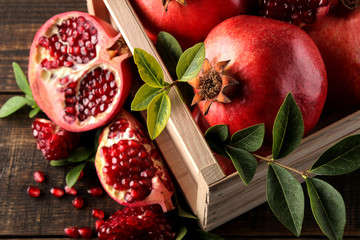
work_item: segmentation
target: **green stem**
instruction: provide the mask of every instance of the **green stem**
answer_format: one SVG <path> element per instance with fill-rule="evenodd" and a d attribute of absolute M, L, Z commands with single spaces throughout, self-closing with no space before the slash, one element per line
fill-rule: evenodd
<path fill-rule="evenodd" d="M 163 88 L 163 91 L 167 91 L 168 90 L 172 87 L 179 83 L 179 80 L 176 80 L 174 81 L 168 85 Z"/>

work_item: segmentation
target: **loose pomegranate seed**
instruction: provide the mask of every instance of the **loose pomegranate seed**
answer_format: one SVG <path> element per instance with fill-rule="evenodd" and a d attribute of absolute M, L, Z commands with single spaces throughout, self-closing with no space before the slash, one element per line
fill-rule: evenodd
<path fill-rule="evenodd" d="M 99 231 L 101 226 L 104 224 L 104 220 L 100 220 L 102 219 L 98 220 L 95 222 L 95 227 L 96 231 Z"/>
<path fill-rule="evenodd" d="M 82 227 L 78 229 L 78 231 L 80 235 L 83 239 L 88 239 L 92 236 L 92 232 L 90 228 L 88 227 Z"/>
<path fill-rule="evenodd" d="M 77 196 L 73 199 L 72 204 L 74 207 L 79 209 L 83 207 L 84 203 L 84 201 L 82 197 Z"/>
<path fill-rule="evenodd" d="M 39 183 L 45 182 L 44 181 L 45 177 L 43 173 L 41 171 L 38 171 L 34 172 L 33 176 L 35 181 Z"/>
<path fill-rule="evenodd" d="M 83 178 L 84 174 L 83 170 L 82 170 L 78 178 L 78 180 L 81 180 Z"/>
<path fill-rule="evenodd" d="M 54 196 L 58 198 L 62 197 L 64 194 L 64 190 L 61 190 L 63 189 L 53 187 L 53 188 L 50 189 L 50 193 Z"/>
<path fill-rule="evenodd" d="M 30 197 L 39 197 L 40 193 L 40 192 L 39 188 L 38 188 L 34 186 L 30 186 L 27 188 L 27 192 Z"/>
<path fill-rule="evenodd" d="M 68 186 L 65 186 L 64 191 L 65 189 L 65 193 L 71 195 L 75 195 L 73 196 L 77 195 L 77 190 L 73 187 L 69 188 Z"/>
<path fill-rule="evenodd" d="M 95 207 L 92 211 L 92 216 L 95 218 L 99 219 L 103 219 L 104 217 L 104 212 L 98 209 L 95 209 Z"/>
<path fill-rule="evenodd" d="M 97 197 L 102 195 L 103 194 L 103 190 L 102 188 L 97 186 L 98 187 L 93 187 L 87 190 L 88 193 L 93 196 Z"/>
<path fill-rule="evenodd" d="M 64 230 L 64 231 L 66 235 L 67 236 L 71 238 L 78 238 L 79 236 L 78 228 L 76 227 L 66 227 Z"/>

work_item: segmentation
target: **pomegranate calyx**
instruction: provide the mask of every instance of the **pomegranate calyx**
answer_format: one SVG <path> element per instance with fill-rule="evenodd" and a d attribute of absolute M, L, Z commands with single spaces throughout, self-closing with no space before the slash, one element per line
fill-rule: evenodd
<path fill-rule="evenodd" d="M 341 0 L 342 4 L 348 8 L 351 9 L 355 9 L 360 6 L 360 0 Z"/>
<path fill-rule="evenodd" d="M 224 74 L 224 71 L 228 64 L 229 64 L 230 60 L 224 61 L 219 62 L 213 66 L 209 63 L 208 59 L 205 59 L 202 69 L 201 74 L 188 82 L 194 88 L 199 90 L 195 95 L 191 104 L 194 105 L 201 101 L 205 101 L 205 109 L 204 116 L 209 112 L 210 107 L 213 102 L 230 103 L 231 101 L 225 94 L 225 90 L 231 86 L 238 84 L 236 80 L 229 76 Z"/>
<path fill-rule="evenodd" d="M 173 0 L 162 0 L 162 5 L 164 8 L 165 12 L 167 11 L 169 3 Z M 184 6 L 187 6 L 187 4 L 186 0 L 177 0 L 175 1 Z"/>

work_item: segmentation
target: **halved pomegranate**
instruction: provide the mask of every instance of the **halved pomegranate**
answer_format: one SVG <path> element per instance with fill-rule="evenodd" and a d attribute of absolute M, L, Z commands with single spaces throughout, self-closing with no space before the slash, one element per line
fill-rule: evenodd
<path fill-rule="evenodd" d="M 174 189 L 170 176 L 161 158 L 154 145 L 149 139 L 140 123 L 129 113 L 122 109 L 117 116 L 102 132 L 99 139 L 99 144 L 95 160 L 95 164 L 100 181 L 109 195 L 122 205 L 134 207 L 154 204 L 158 204 L 162 206 L 164 212 L 174 209 L 171 199 Z"/>
<path fill-rule="evenodd" d="M 51 18 L 40 28 L 35 36 L 30 50 L 29 67 L 29 80 L 33 95 L 38 105 L 46 114 L 51 119 L 59 126 L 69 131 L 76 132 L 87 131 L 106 124 L 121 108 L 128 94 L 131 83 L 131 74 L 129 58 L 131 54 L 122 37 L 111 25 L 100 19 L 85 13 L 72 11 L 60 14 Z"/>

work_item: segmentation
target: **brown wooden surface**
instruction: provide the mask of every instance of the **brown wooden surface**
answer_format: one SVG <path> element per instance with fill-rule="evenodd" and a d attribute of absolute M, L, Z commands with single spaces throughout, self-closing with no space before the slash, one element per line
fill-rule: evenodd
<path fill-rule="evenodd" d="M 1 188 L 0 193 L 0 238 L 11 239 L 63 239 L 63 228 L 71 225 L 92 227 L 95 221 L 91 216 L 91 209 L 95 207 L 104 210 L 107 216 L 121 207 L 107 195 L 97 198 L 89 196 L 86 192 L 87 187 L 100 184 L 92 170 L 75 186 L 86 201 L 86 206 L 80 210 L 75 209 L 71 204 L 72 197 L 68 195 L 58 200 L 49 194 L 49 189 L 54 186 L 63 187 L 67 169 L 60 167 L 52 167 L 41 155 L 32 136 L 30 127 L 32 122 L 27 116 L 30 109 L 26 107 L 17 113 L 7 118 L 0 120 L 0 184 Z M 86 0 L 50 0 L 46 1 L 34 0 L 18 0 L 10 1 L 0 0 L 0 107 L 9 97 L 20 93 L 14 80 L 11 63 L 16 60 L 27 74 L 27 67 L 29 48 L 36 31 L 47 19 L 58 13 L 73 10 L 86 11 Z M 247 213 L 217 228 L 213 232 L 227 239 L 295 239 L 292 234 L 277 221 L 267 204 L 263 204 Z M 360 170 L 349 175 L 329 178 L 323 178 L 340 191 L 344 198 L 347 208 L 347 222 L 345 233 L 345 239 L 360 239 Z M 305 216 L 302 234 L 300 239 L 325 239 L 312 217 L 307 198 Z M 26 190 L 29 185 L 39 186 L 42 191 L 41 198 L 34 199 L 27 196 Z M 40 184 L 33 181 L 32 174 L 37 170 L 42 170 L 47 176 L 45 183 Z"/>

